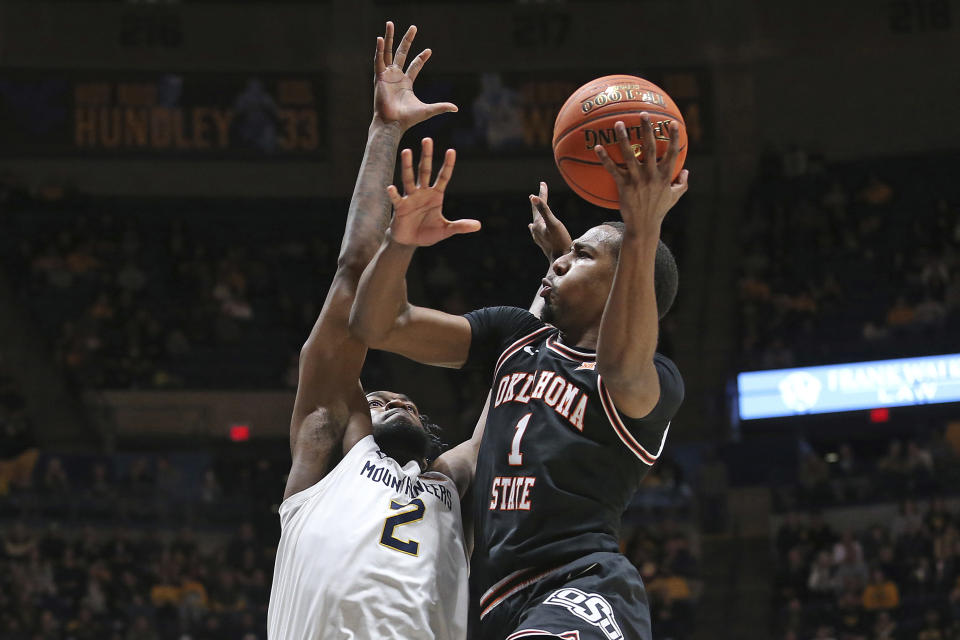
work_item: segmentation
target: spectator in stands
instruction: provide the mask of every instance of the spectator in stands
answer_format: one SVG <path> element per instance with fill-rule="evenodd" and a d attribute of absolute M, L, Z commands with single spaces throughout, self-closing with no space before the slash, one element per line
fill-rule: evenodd
<path fill-rule="evenodd" d="M 799 476 L 799 480 L 802 496 L 806 504 L 816 504 L 829 494 L 829 468 L 827 464 L 817 452 L 811 449 L 807 449 L 802 454 Z"/>
<path fill-rule="evenodd" d="M 35 440 L 33 426 L 26 412 L 26 402 L 22 395 L 14 388 L 13 383 L 0 377 L 0 497 L 4 496 L 12 489 L 29 489 L 33 483 L 33 473 L 39 453 Z"/>
<path fill-rule="evenodd" d="M 928 609 L 925 614 L 923 626 L 916 635 L 916 640 L 947 640 L 945 629 L 941 624 L 940 619 L 940 615 L 938 611 L 934 609 Z"/>
<path fill-rule="evenodd" d="M 197 628 L 208 612 L 209 604 L 208 594 L 204 585 L 205 579 L 203 565 L 193 565 L 182 578 L 180 589 L 179 615 L 182 628 L 189 629 Z"/>
<path fill-rule="evenodd" d="M 802 550 L 798 545 L 788 551 L 786 565 L 780 568 L 776 579 L 777 597 L 777 603 L 788 602 L 795 597 L 806 598 L 809 573 L 808 566 Z"/>
<path fill-rule="evenodd" d="M 842 593 L 838 599 L 837 611 L 834 619 L 835 627 L 837 634 L 841 640 L 852 640 L 856 639 L 865 640 L 868 627 L 868 619 L 861 605 L 859 591 L 847 590 Z"/>
<path fill-rule="evenodd" d="M 896 298 L 893 306 L 888 310 L 886 318 L 887 326 L 894 330 L 906 328 L 914 323 L 916 314 L 916 308 L 909 304 L 905 296 L 901 295 Z"/>
<path fill-rule="evenodd" d="M 920 446 L 916 441 L 910 440 L 907 445 L 907 452 L 905 464 L 907 472 L 915 477 L 929 478 L 933 474 L 934 468 L 933 460 L 931 452 L 927 449 Z"/>
<path fill-rule="evenodd" d="M 836 571 L 834 576 L 835 586 L 838 592 L 851 591 L 859 595 L 867 582 L 869 573 L 868 568 L 863 558 L 862 550 L 859 543 L 853 537 L 852 533 L 847 531 L 842 542 L 838 542 L 835 546 L 833 559 L 836 564 Z"/>
<path fill-rule="evenodd" d="M 862 594 L 862 601 L 864 609 L 871 611 L 895 609 L 900 603 L 900 594 L 897 585 L 887 578 L 881 569 L 878 568 L 873 570 L 870 581 L 865 588 Z"/>
<path fill-rule="evenodd" d="M 902 443 L 898 440 L 892 440 L 889 442 L 887 454 L 878 461 L 877 465 L 877 469 L 880 474 L 880 480 L 884 488 L 891 491 L 902 492 L 906 484 L 906 480 L 908 471 L 902 449 Z"/>
<path fill-rule="evenodd" d="M 821 551 L 817 554 L 816 561 L 810 571 L 807 582 L 807 587 L 812 595 L 824 598 L 831 596 L 836 584 L 834 578 L 834 567 L 830 554 L 826 551 Z"/>
<path fill-rule="evenodd" d="M 888 204 L 892 201 L 894 194 L 892 187 L 888 184 L 880 179 L 876 174 L 871 174 L 868 179 L 866 185 L 862 188 L 858 194 L 859 199 L 865 203 L 874 206 L 880 206 Z"/>
<path fill-rule="evenodd" d="M 151 623 L 146 616 L 140 615 L 135 618 L 126 636 L 126 640 L 161 640 Z"/>
<path fill-rule="evenodd" d="M 805 544 L 808 540 L 808 532 L 803 524 L 799 513 L 791 511 L 786 514 L 783 522 L 778 530 L 776 538 L 776 545 L 780 556 L 784 557 L 798 545 Z"/>
<path fill-rule="evenodd" d="M 932 535 L 937 536 L 946 532 L 948 528 L 957 524 L 951 513 L 948 511 L 945 500 L 942 496 L 937 496 L 932 499 L 929 509 L 924 517 L 924 524 L 927 529 Z"/>
<path fill-rule="evenodd" d="M 897 625 L 888 611 L 880 611 L 877 615 L 873 628 L 873 633 L 872 640 L 898 640 L 898 632 Z"/>
<path fill-rule="evenodd" d="M 223 491 L 214 469 L 207 469 L 204 473 L 203 483 L 201 489 L 201 500 L 206 504 L 213 504 L 217 503 L 222 499 Z"/>
<path fill-rule="evenodd" d="M 61 493 L 70 491 L 72 486 L 68 476 L 59 458 L 53 457 L 48 462 L 43 476 L 42 485 L 43 489 L 49 493 Z"/>
<path fill-rule="evenodd" d="M 815 511 L 810 513 L 810 519 L 808 529 L 808 538 L 811 546 L 815 551 L 831 549 L 837 537 L 834 531 L 824 519 L 823 514 L 819 511 Z"/>
<path fill-rule="evenodd" d="M 814 640 L 838 640 L 834 629 L 832 626 L 823 624 L 817 627 L 817 630 L 814 636 Z"/>

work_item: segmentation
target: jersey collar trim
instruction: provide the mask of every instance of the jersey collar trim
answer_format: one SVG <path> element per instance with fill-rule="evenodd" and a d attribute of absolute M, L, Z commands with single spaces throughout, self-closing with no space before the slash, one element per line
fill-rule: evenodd
<path fill-rule="evenodd" d="M 596 360 L 596 354 L 593 352 L 577 350 L 562 344 L 557 341 L 556 336 L 550 336 L 547 340 L 547 347 L 567 359 L 577 362 L 591 362 Z"/>
<path fill-rule="evenodd" d="M 546 325 L 521 338 L 505 349 L 496 363 L 494 371 L 494 380 L 497 377 L 499 370 L 507 360 L 519 351 L 525 346 L 533 341 L 536 337 L 555 329 L 550 325 Z"/>

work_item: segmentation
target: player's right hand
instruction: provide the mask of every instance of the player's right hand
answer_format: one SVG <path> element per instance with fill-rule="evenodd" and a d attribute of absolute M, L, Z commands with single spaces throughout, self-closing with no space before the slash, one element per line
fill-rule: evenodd
<path fill-rule="evenodd" d="M 644 153 L 642 159 L 638 159 L 632 150 L 625 125 L 622 121 L 617 121 L 614 126 L 617 141 L 624 159 L 622 167 L 617 165 L 609 155 L 603 145 L 596 145 L 593 149 L 604 167 L 614 179 L 618 190 L 620 211 L 628 234 L 639 232 L 659 237 L 661 224 L 667 213 L 688 189 L 689 170 L 683 169 L 674 184 L 671 174 L 679 152 L 679 135 L 677 122 L 670 123 L 670 142 L 667 152 L 661 160 L 657 160 L 654 153 Z M 656 144 L 652 123 L 649 114 L 640 113 L 642 149 L 655 150 Z"/>
<path fill-rule="evenodd" d="M 572 237 L 565 226 L 553 213 L 547 203 L 548 195 L 548 188 L 546 182 L 540 182 L 539 195 L 529 195 L 533 220 L 528 226 L 534 241 L 541 249 L 551 264 L 558 257 L 569 251 L 572 244 Z"/>
<path fill-rule="evenodd" d="M 391 240 L 400 244 L 414 246 L 429 246 L 456 234 L 473 232 L 480 229 L 480 222 L 472 219 L 449 221 L 443 216 L 442 207 L 444 190 L 452 175 L 456 157 L 455 151 L 451 148 L 446 151 L 444 162 L 433 185 L 429 183 L 432 172 L 433 141 L 429 138 L 423 138 L 418 180 L 414 181 L 412 150 L 404 149 L 401 153 L 402 179 L 404 190 L 402 198 L 395 186 L 390 185 L 387 189 L 394 208 L 394 214 L 389 232 Z"/>
<path fill-rule="evenodd" d="M 413 92 L 413 82 L 432 53 L 430 49 L 425 49 L 412 60 L 404 73 L 403 68 L 416 33 L 416 26 L 411 25 L 393 54 L 394 24 L 387 21 L 384 37 L 377 37 L 376 53 L 374 63 L 374 123 L 398 124 L 403 131 L 416 124 L 441 113 L 458 111 L 456 105 L 448 102 L 428 104 L 421 102 Z"/>

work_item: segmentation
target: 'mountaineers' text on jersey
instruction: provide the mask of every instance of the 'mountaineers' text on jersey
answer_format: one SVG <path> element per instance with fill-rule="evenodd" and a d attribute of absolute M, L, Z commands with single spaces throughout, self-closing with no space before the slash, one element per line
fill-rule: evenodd
<path fill-rule="evenodd" d="M 410 639 L 463 640 L 466 634 L 468 561 L 464 543 L 459 495 L 453 482 L 441 473 L 422 472 L 415 461 L 402 466 L 380 451 L 371 434 L 356 444 L 321 482 L 286 499 L 280 507 L 282 533 L 278 549 L 268 615 L 269 640 L 311 640 Z"/>
<path fill-rule="evenodd" d="M 618 412 L 597 371 L 595 352 L 564 345 L 557 329 L 521 309 L 496 306 L 467 314 L 473 334 L 468 365 L 494 369 L 490 406 L 473 485 L 475 548 L 471 569 L 472 596 L 480 598 L 480 615 L 537 577 L 537 573 L 597 551 L 617 552 L 622 515 L 645 475 L 662 452 L 672 418 L 683 399 L 683 381 L 674 363 L 658 353 L 654 356 L 661 389 L 659 402 L 646 418 L 632 419 Z"/>

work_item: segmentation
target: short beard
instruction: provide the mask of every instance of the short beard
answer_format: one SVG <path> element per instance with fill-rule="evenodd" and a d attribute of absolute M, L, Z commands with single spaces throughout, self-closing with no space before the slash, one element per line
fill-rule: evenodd
<path fill-rule="evenodd" d="M 419 463 L 425 460 L 430 443 L 426 432 L 410 420 L 402 417 L 396 417 L 385 423 L 374 423 L 373 428 L 373 434 L 376 442 L 380 449 L 402 466 L 413 460 Z"/>
<path fill-rule="evenodd" d="M 550 324 L 554 324 L 556 317 L 555 309 L 550 301 L 545 299 L 545 302 L 540 314 L 540 319 L 544 322 Z"/>

